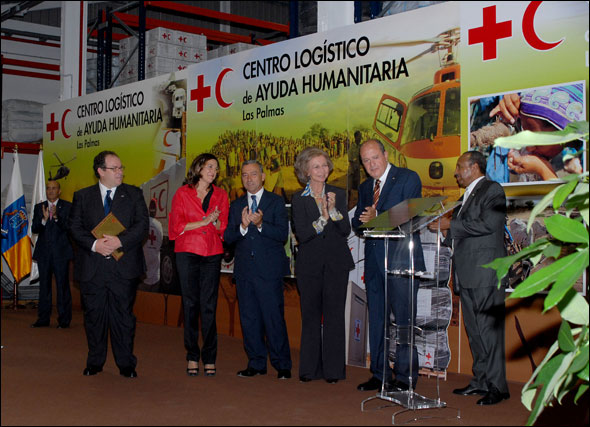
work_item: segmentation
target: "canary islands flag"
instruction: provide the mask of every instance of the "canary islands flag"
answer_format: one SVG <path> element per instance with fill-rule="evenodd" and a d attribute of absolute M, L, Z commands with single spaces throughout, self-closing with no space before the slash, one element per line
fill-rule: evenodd
<path fill-rule="evenodd" d="M 18 157 L 18 153 L 15 153 L 12 175 L 6 198 L 6 203 L 2 215 L 2 232 L 1 247 L 2 253 L 17 283 L 23 278 L 29 274 L 31 270 L 31 242 L 28 232 L 29 223 L 22 182 Z"/>

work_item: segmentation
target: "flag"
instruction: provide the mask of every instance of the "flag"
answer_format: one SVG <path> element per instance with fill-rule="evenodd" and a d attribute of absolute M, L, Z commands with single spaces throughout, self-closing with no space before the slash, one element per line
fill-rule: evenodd
<path fill-rule="evenodd" d="M 28 235 L 31 239 L 33 247 L 33 250 L 38 236 L 36 235 L 33 236 L 31 231 L 34 211 L 35 205 L 46 200 L 46 188 L 43 158 L 43 152 L 41 149 L 39 152 L 36 173 L 29 215 L 30 223 L 28 229 Z M 33 282 L 39 278 L 39 273 L 37 263 L 32 261 L 30 281 Z"/>
<path fill-rule="evenodd" d="M 1 247 L 2 253 L 17 283 L 31 272 L 31 241 L 28 235 L 29 224 L 17 151 L 14 154 L 14 162 L 11 180 L 9 184 L 5 207 L 2 214 L 2 234 Z"/>

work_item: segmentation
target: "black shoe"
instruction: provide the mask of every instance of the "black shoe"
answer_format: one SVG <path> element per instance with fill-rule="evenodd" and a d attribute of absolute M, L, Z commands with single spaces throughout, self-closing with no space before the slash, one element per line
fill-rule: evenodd
<path fill-rule="evenodd" d="M 307 377 L 301 376 L 299 378 L 300 382 L 308 382 L 312 381 L 312 379 Z"/>
<path fill-rule="evenodd" d="M 47 327 L 49 326 L 49 322 L 40 322 L 38 319 L 35 323 L 31 324 L 31 328 L 36 328 Z"/>
<path fill-rule="evenodd" d="M 137 373 L 134 368 L 130 367 L 126 367 L 128 368 L 121 368 L 120 371 L 120 375 L 125 377 L 128 378 L 135 378 L 138 376 Z"/>
<path fill-rule="evenodd" d="M 454 394 L 466 396 L 473 395 L 479 395 L 484 396 L 487 394 L 487 390 L 479 389 L 474 386 L 470 384 L 469 385 L 463 388 L 455 389 L 453 391 Z"/>
<path fill-rule="evenodd" d="M 280 379 L 290 379 L 291 377 L 291 371 L 288 369 L 282 369 L 278 370 L 277 378 Z"/>
<path fill-rule="evenodd" d="M 336 379 L 326 379 L 326 382 L 330 384 L 335 384 L 340 380 Z"/>
<path fill-rule="evenodd" d="M 492 386 L 485 396 L 477 401 L 477 405 L 492 405 L 496 404 L 505 399 L 509 399 L 510 396 L 509 393 L 501 393 L 497 388 Z"/>
<path fill-rule="evenodd" d="M 102 372 L 102 368 L 101 368 L 89 366 L 84 369 L 83 374 L 85 376 L 91 376 L 95 375 L 100 372 Z"/>
<path fill-rule="evenodd" d="M 397 380 L 392 381 L 385 384 L 385 391 L 393 392 L 398 391 L 408 391 L 409 389 L 409 385 Z"/>
<path fill-rule="evenodd" d="M 69 325 L 67 324 L 59 324 L 57 327 L 57 329 L 65 329 L 69 328 Z"/>
<path fill-rule="evenodd" d="M 359 384 L 357 387 L 357 390 L 364 391 L 368 391 L 377 390 L 381 388 L 382 384 L 382 380 L 379 379 L 373 376 L 367 382 Z"/>
<path fill-rule="evenodd" d="M 241 377 L 252 377 L 258 375 L 264 375 L 268 374 L 266 369 L 258 370 L 249 367 L 246 369 L 238 372 L 237 375 Z"/>

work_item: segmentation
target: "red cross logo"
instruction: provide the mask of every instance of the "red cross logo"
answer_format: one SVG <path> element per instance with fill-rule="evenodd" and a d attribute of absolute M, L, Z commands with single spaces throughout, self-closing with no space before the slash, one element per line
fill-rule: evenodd
<path fill-rule="evenodd" d="M 483 59 L 484 61 L 498 58 L 497 57 L 497 40 L 504 38 L 512 37 L 512 20 L 496 23 L 496 6 L 491 6 L 483 9 L 483 26 L 468 30 L 468 45 L 483 43 Z"/>
<path fill-rule="evenodd" d="M 190 91 L 190 100 L 192 101 L 197 100 L 197 112 L 202 112 L 204 109 L 204 100 L 211 97 L 211 86 L 204 86 L 204 75 L 200 74 L 197 79 L 197 88 Z"/>
<path fill-rule="evenodd" d="M 51 118 L 50 122 L 46 125 L 46 131 L 51 133 L 51 141 L 53 141 L 55 136 L 54 134 L 59 128 L 59 122 L 55 121 L 55 113 L 51 112 Z"/>
<path fill-rule="evenodd" d="M 181 43 L 187 43 L 187 38 L 184 36 L 179 36 L 178 41 Z"/>
<path fill-rule="evenodd" d="M 156 241 L 156 236 L 153 229 L 150 229 L 150 233 L 148 237 L 148 238 L 150 241 L 151 246 L 155 245 L 154 244 L 155 239 Z"/>

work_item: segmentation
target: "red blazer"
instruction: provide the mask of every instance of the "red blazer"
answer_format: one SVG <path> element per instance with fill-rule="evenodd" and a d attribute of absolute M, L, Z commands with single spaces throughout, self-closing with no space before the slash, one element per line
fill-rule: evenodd
<path fill-rule="evenodd" d="M 223 253 L 222 238 L 228 223 L 229 199 L 226 191 L 214 185 L 212 194 L 207 212 L 204 212 L 201 201 L 197 196 L 196 189 L 184 185 L 178 189 L 173 198 L 171 210 L 169 216 L 169 238 L 175 241 L 175 252 L 188 252 L 203 256 L 209 256 Z M 210 213 L 214 211 L 216 207 L 221 211 L 218 221 L 221 221 L 219 230 L 212 224 L 182 233 L 187 223 L 200 221 Z"/>

